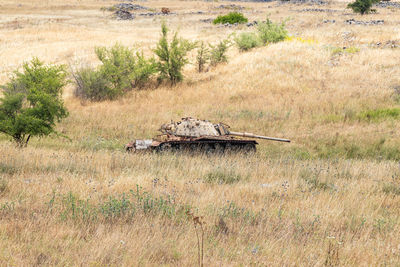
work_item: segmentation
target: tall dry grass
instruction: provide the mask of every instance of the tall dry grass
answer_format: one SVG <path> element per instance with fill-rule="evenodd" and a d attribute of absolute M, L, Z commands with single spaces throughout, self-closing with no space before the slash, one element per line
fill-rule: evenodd
<path fill-rule="evenodd" d="M 1 135 L 0 150 L 0 265 L 22 266 L 37 265 L 125 265 L 196 265 L 198 261 L 195 229 L 184 211 L 189 208 L 195 216 L 202 216 L 205 223 L 204 266 L 261 265 L 394 265 L 399 262 L 399 205 L 400 186 L 398 118 L 388 116 L 373 120 L 365 119 L 362 112 L 376 109 L 399 108 L 397 92 L 400 54 L 397 49 L 375 48 L 374 44 L 399 39 L 396 22 L 399 18 L 397 9 L 378 9 L 379 13 L 364 17 L 347 14 L 346 3 L 332 2 L 325 8 L 341 10 L 333 13 L 298 12 L 306 6 L 234 2 L 246 7 L 244 13 L 250 20 L 264 19 L 267 13 L 274 22 L 289 17 L 288 30 L 298 38 L 243 53 L 230 49 L 230 62 L 198 75 L 192 65 L 185 70 L 186 80 L 175 87 L 162 86 L 148 91 L 136 91 L 115 102 L 83 103 L 72 97 L 72 84 L 67 89 L 64 97 L 71 116 L 58 125 L 58 130 L 72 139 L 48 138 L 34 139 L 28 149 L 18 150 Z M 76 65 L 84 62 L 95 64 L 94 46 L 111 45 L 117 40 L 125 45 L 139 45 L 148 53 L 159 37 L 161 18 L 139 18 L 132 22 L 113 20 L 99 8 L 113 3 L 100 1 L 47 1 L 42 2 L 22 1 L 2 1 L 0 25 L 0 50 L 3 57 L 0 66 L 0 80 L 3 84 L 12 70 L 34 55 L 48 62 Z M 190 116 L 228 123 L 237 130 L 293 139 L 290 145 L 261 141 L 256 156 L 228 155 L 222 156 L 175 154 L 125 154 L 122 146 L 133 138 L 148 138 L 156 134 L 161 124 L 185 116 Z M 180 15 L 167 17 L 167 23 L 185 38 L 215 42 L 245 28 L 220 28 L 198 21 L 227 11 L 214 8 L 222 3 L 188 1 L 148 1 L 141 4 L 157 9 L 167 6 Z M 344 20 L 352 17 L 359 19 L 385 19 L 385 24 L 378 26 L 356 26 L 343 24 Z M 345 46 L 359 48 L 358 53 L 333 52 Z M 187 14 L 198 10 L 206 11 L 202 16 Z M 336 24 L 321 23 L 325 19 L 336 19 Z M 134 192 L 141 187 L 139 196 Z"/>

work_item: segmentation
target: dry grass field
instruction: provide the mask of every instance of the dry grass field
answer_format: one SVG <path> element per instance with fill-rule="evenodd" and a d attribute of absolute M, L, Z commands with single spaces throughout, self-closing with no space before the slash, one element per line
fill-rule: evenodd
<path fill-rule="evenodd" d="M 400 49 L 385 45 L 389 42 L 400 44 L 400 8 L 377 8 L 377 13 L 363 16 L 354 15 L 343 0 L 322 5 L 239 2 L 161 1 L 134 2 L 158 10 L 167 6 L 177 15 L 146 17 L 138 16 L 134 21 L 121 21 L 111 18 L 111 12 L 100 10 L 119 2 L 94 0 L 60 1 L 0 0 L 0 84 L 4 84 L 15 69 L 35 56 L 47 63 L 65 64 L 73 68 L 82 64 L 98 64 L 93 48 L 119 42 L 124 45 L 140 47 L 149 55 L 160 37 L 160 26 L 163 20 L 184 38 L 214 43 L 236 32 L 252 30 L 245 26 L 221 27 L 200 21 L 229 11 L 217 6 L 232 3 L 246 7 L 242 11 L 250 21 L 271 18 L 274 22 L 288 19 L 287 28 L 292 37 L 285 41 L 241 53 L 233 46 L 229 52 L 229 62 L 199 74 L 191 64 L 185 70 L 185 80 L 176 86 L 163 85 L 149 90 L 133 91 L 121 99 L 96 103 L 82 102 L 73 96 L 74 84 L 68 84 L 63 96 L 70 115 L 56 127 L 71 140 L 54 137 L 34 138 L 26 149 L 17 149 L 4 134 L 0 136 L 0 266 L 194 266 L 198 264 L 198 243 L 195 231 L 201 235 L 200 227 L 187 215 L 187 211 L 202 217 L 204 241 L 204 266 L 399 266 L 400 259 Z M 123 145 L 134 138 L 149 138 L 156 135 L 160 124 L 186 116 L 225 122 L 235 130 L 292 139 L 290 144 L 274 143 L 261 140 L 256 155 L 126 154 Z M 385 20 L 384 25 L 348 25 L 344 21 L 352 18 L 359 20 Z M 302 11 L 305 9 L 328 9 L 336 12 Z"/>

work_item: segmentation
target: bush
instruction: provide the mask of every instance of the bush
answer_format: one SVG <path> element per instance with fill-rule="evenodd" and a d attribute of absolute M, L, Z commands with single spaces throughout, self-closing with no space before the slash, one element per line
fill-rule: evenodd
<path fill-rule="evenodd" d="M 187 53 L 191 50 L 195 48 L 196 44 L 184 39 L 178 38 L 177 33 L 174 34 L 172 41 L 168 44 L 168 29 L 165 23 L 163 23 L 161 28 L 162 30 L 162 35 L 157 46 L 154 52 L 158 57 L 158 61 L 156 67 L 159 73 L 158 79 L 161 83 L 162 80 L 169 79 L 172 85 L 183 80 L 183 76 L 182 71 L 183 67 L 189 62 L 187 58 Z"/>
<path fill-rule="evenodd" d="M 101 47 L 97 47 L 95 51 L 98 58 L 102 63 L 97 69 L 87 68 L 83 68 L 73 73 L 76 84 L 75 96 L 86 99 L 93 101 L 110 100 L 117 98 L 133 88 L 142 88 L 155 72 L 156 68 L 154 58 L 146 59 L 142 53 L 133 50 L 119 44 L 115 44 L 112 48 Z"/>
<path fill-rule="evenodd" d="M 285 23 L 283 22 L 279 24 L 271 22 L 268 18 L 267 21 L 259 23 L 257 27 L 258 34 L 260 39 L 264 44 L 271 43 L 275 43 L 281 41 L 283 41 L 288 35 L 287 31 L 285 28 Z"/>
<path fill-rule="evenodd" d="M 227 56 L 226 54 L 230 46 L 230 41 L 227 39 L 221 41 L 216 45 L 209 45 L 211 50 L 210 53 L 210 64 L 213 66 L 223 62 L 227 62 L 228 60 Z"/>
<path fill-rule="evenodd" d="M 4 90 L 4 97 L 0 99 L 0 132 L 10 136 L 21 147 L 27 145 L 31 136 L 46 136 L 52 133 L 57 133 L 54 128 L 55 124 L 69 115 L 64 105 L 62 99 L 62 89 L 66 84 L 66 75 L 65 66 L 61 65 L 46 66 L 35 57 L 31 62 L 23 64 L 23 72 L 16 71 L 8 84 L 2 87 Z"/>
<path fill-rule="evenodd" d="M 97 47 L 95 51 L 98 58 L 102 63 L 100 71 L 111 83 L 113 92 L 114 90 L 116 94 L 121 94 L 125 91 L 137 87 L 143 86 L 143 85 L 155 71 L 155 63 L 153 59 L 146 60 L 142 53 L 134 51 L 126 47 L 116 43 L 112 48 L 101 47 Z"/>
<path fill-rule="evenodd" d="M 347 8 L 351 8 L 352 9 L 354 13 L 358 13 L 362 15 L 367 14 L 371 12 L 375 12 L 377 10 L 371 9 L 371 8 L 374 3 L 377 3 L 381 1 L 379 0 L 356 0 L 356 1 L 347 5 Z"/>
<path fill-rule="evenodd" d="M 74 73 L 73 74 L 76 83 L 75 96 L 84 99 L 92 101 L 99 101 L 107 99 L 113 99 L 115 96 L 111 90 L 110 91 L 110 86 L 108 81 L 103 75 L 100 71 L 87 67 L 86 68 L 82 68 Z"/>
<path fill-rule="evenodd" d="M 202 72 L 206 63 L 210 60 L 210 51 L 202 41 L 197 52 L 196 61 L 198 69 L 198 72 Z"/>
<path fill-rule="evenodd" d="M 249 22 L 248 21 L 248 19 L 244 17 L 245 16 L 241 13 L 237 12 L 231 12 L 228 14 L 223 16 L 221 15 L 216 18 L 213 22 L 213 24 L 227 24 L 225 23 L 233 24 L 238 23 L 240 24 Z"/>
<path fill-rule="evenodd" d="M 234 40 L 240 51 L 246 51 L 251 49 L 252 48 L 259 46 L 261 43 L 260 39 L 258 37 L 255 33 L 249 32 L 243 32 L 238 36 L 234 39 Z"/>

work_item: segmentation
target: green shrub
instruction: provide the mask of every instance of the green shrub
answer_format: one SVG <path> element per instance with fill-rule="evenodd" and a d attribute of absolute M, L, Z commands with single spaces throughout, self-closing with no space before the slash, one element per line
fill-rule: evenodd
<path fill-rule="evenodd" d="M 86 99 L 92 101 L 99 101 L 108 99 L 112 99 L 117 96 L 110 88 L 109 82 L 103 75 L 100 71 L 87 67 L 76 71 L 73 75 L 76 84 L 76 88 L 74 92 L 75 96 L 82 99 Z"/>
<path fill-rule="evenodd" d="M 376 10 L 371 8 L 374 3 L 377 3 L 381 1 L 379 0 L 356 0 L 356 1 L 347 5 L 347 8 L 351 8 L 352 9 L 354 13 L 358 13 L 362 15 L 367 14 L 371 12 L 376 12 Z"/>
<path fill-rule="evenodd" d="M 94 69 L 86 67 L 73 72 L 73 76 L 76 84 L 75 95 L 80 98 L 93 101 L 110 100 L 117 98 L 133 88 L 142 88 L 149 80 L 152 75 L 156 72 L 156 68 L 154 58 L 146 59 L 142 53 L 133 50 L 119 44 L 116 44 L 110 48 L 102 47 L 97 47 L 95 51 L 98 58 L 102 63 L 98 68 Z"/>
<path fill-rule="evenodd" d="M 154 52 L 158 57 L 158 61 L 156 67 L 159 73 L 159 81 L 169 79 L 172 85 L 183 80 L 183 76 L 182 71 L 183 67 L 189 62 L 187 58 L 188 52 L 195 48 L 196 44 L 184 39 L 178 38 L 177 33 L 174 34 L 172 41 L 168 44 L 168 29 L 165 23 L 163 23 L 161 28 L 162 32 L 162 36 L 161 37 Z"/>
<path fill-rule="evenodd" d="M 229 14 L 225 15 L 221 16 L 223 15 L 218 16 L 213 22 L 215 24 L 224 24 L 228 23 L 231 24 L 240 23 L 238 24 L 247 23 L 248 21 L 248 20 L 242 13 L 236 12 L 230 12 Z"/>
<path fill-rule="evenodd" d="M 196 60 L 198 71 L 198 72 L 202 72 L 204 69 L 205 64 L 210 60 L 210 51 L 202 41 L 197 52 Z"/>
<path fill-rule="evenodd" d="M 2 87 L 4 90 L 4 95 L 0 100 L 0 132 L 12 137 L 19 147 L 26 146 L 29 141 L 31 136 L 46 136 L 52 133 L 57 133 L 54 128 L 56 123 L 69 115 L 64 105 L 62 98 L 62 90 L 66 83 L 66 75 L 65 66 L 59 65 L 47 66 L 35 57 L 32 61 L 23 65 L 23 72 L 16 71 L 8 84 Z"/>
<path fill-rule="evenodd" d="M 142 53 L 133 51 L 133 50 L 119 44 L 115 44 L 112 48 L 101 47 L 97 47 L 95 51 L 98 58 L 102 63 L 99 70 L 107 80 L 109 80 L 111 84 L 111 90 L 116 92 L 114 94 L 122 94 L 126 91 L 136 87 L 142 87 L 144 84 L 155 71 L 155 63 L 153 59 L 146 60 Z"/>
<path fill-rule="evenodd" d="M 227 56 L 226 54 L 230 46 L 230 41 L 227 39 L 223 40 L 222 40 L 216 45 L 209 45 L 210 47 L 210 63 L 213 67 L 214 66 L 220 63 L 227 62 L 228 60 Z"/>
<path fill-rule="evenodd" d="M 270 43 L 274 43 L 282 41 L 286 38 L 288 37 L 288 33 L 286 29 L 285 28 L 285 22 L 279 23 L 281 24 L 275 23 L 274 23 L 268 19 L 264 22 L 262 22 L 258 24 L 257 29 L 260 40 L 265 44 Z"/>
<path fill-rule="evenodd" d="M 252 32 L 242 32 L 239 36 L 235 37 L 235 39 L 234 40 L 240 51 L 246 51 L 252 49 L 252 48 L 257 47 L 261 45 L 261 41 L 260 40 L 256 34 Z"/>

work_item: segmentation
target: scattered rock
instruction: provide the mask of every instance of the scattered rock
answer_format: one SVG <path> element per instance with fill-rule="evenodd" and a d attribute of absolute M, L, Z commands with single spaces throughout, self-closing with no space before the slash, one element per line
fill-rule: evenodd
<path fill-rule="evenodd" d="M 219 28 L 224 27 L 229 27 L 227 28 L 234 27 L 235 27 L 239 25 L 238 23 L 230 24 L 231 23 L 226 23 L 218 26 Z"/>
<path fill-rule="evenodd" d="M 223 24 L 222 24 L 218 26 L 219 28 L 224 27 L 229 27 L 227 28 L 234 27 L 235 27 L 239 25 L 243 25 L 244 24 L 235 23 L 233 24 L 227 23 Z M 252 21 L 254 22 L 249 22 L 245 24 L 248 27 L 252 27 L 258 25 L 259 22 L 257 21 Z M 213 19 L 205 19 L 200 21 L 208 23 L 213 21 Z M 265 22 L 264 20 L 263 22 Z"/>
<path fill-rule="evenodd" d="M 327 9 L 310 8 L 309 8 L 306 9 L 298 10 L 298 12 L 324 12 L 328 13 L 339 12 L 339 10 Z"/>
<path fill-rule="evenodd" d="M 245 8 L 242 6 L 237 5 L 233 4 L 229 4 L 231 5 L 221 5 L 216 8 L 223 9 L 228 9 L 241 10 Z"/>
<path fill-rule="evenodd" d="M 183 14 L 187 15 L 185 14 L 194 15 L 198 15 L 205 14 L 205 12 L 201 11 L 191 11 L 193 12 L 183 13 Z"/>
<path fill-rule="evenodd" d="M 123 10 L 127 11 L 138 10 L 148 10 L 148 8 L 140 5 L 127 3 L 121 3 L 117 4 L 112 7 L 110 7 L 114 10 Z"/>
<path fill-rule="evenodd" d="M 257 21 L 252 21 L 254 22 L 249 22 L 245 25 L 248 27 L 256 26 L 258 23 Z"/>
<path fill-rule="evenodd" d="M 155 12 L 150 12 L 148 13 L 142 13 L 137 15 L 142 16 L 150 16 L 148 17 L 163 15 L 175 15 L 178 13 L 172 13 L 174 12 L 169 13 Z"/>
<path fill-rule="evenodd" d="M 384 24 L 384 20 L 379 20 L 363 21 L 358 21 L 354 19 L 349 19 L 345 21 L 346 24 L 353 25 L 382 25 Z"/>
<path fill-rule="evenodd" d="M 207 23 L 212 23 L 214 19 L 210 18 L 206 19 L 201 19 L 200 22 Z"/>
<path fill-rule="evenodd" d="M 217 26 L 220 27 L 226 27 L 230 28 L 231 27 L 235 27 L 239 25 L 243 25 L 242 24 L 236 23 L 233 24 L 227 23 Z M 252 21 L 254 22 L 249 22 L 245 24 L 248 27 L 256 26 L 259 23 L 256 21 Z M 204 22 L 206 21 L 205 19 Z"/>
<path fill-rule="evenodd" d="M 382 1 L 378 3 L 374 5 L 374 6 L 382 8 L 400 8 L 400 3 L 398 2 L 396 2 Z"/>
<path fill-rule="evenodd" d="M 373 47 L 380 48 L 392 48 L 392 49 L 396 48 L 400 48 L 400 41 L 398 40 L 389 40 L 385 42 L 384 43 L 380 42 L 375 43 L 377 44 L 372 44 Z"/>
<path fill-rule="evenodd" d="M 287 4 L 285 3 L 292 4 L 302 4 L 319 5 L 325 5 L 328 3 L 322 0 L 281 0 L 280 3 L 283 4 Z"/>
<path fill-rule="evenodd" d="M 117 10 L 114 14 L 117 19 L 120 20 L 132 20 L 136 17 L 133 14 L 128 11 L 122 10 Z"/>
<path fill-rule="evenodd" d="M 276 1 L 278 0 L 230 0 L 230 2 L 271 2 Z M 215 0 L 203 0 L 206 2 L 215 2 Z"/>

